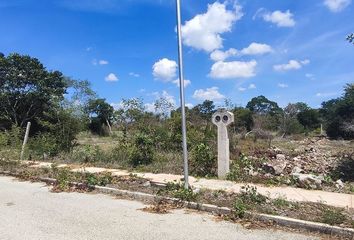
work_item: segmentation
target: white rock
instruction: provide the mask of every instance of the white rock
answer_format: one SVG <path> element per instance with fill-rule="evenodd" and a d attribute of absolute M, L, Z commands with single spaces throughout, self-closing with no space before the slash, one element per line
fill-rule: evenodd
<path fill-rule="evenodd" d="M 337 180 L 335 185 L 337 189 L 341 189 L 344 188 L 344 184 L 340 179 L 338 180 Z"/>

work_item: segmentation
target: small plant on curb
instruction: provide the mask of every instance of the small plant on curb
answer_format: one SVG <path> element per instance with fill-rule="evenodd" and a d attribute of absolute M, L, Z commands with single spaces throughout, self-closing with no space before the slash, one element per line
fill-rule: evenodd
<path fill-rule="evenodd" d="M 242 187 L 241 186 L 242 192 L 240 196 L 243 201 L 247 203 L 261 204 L 265 203 L 268 199 L 266 196 L 262 195 L 257 192 L 257 188 L 255 186 L 251 186 L 247 185 Z"/>
<path fill-rule="evenodd" d="M 85 176 L 85 181 L 88 185 L 93 186 L 97 185 L 100 186 L 105 186 L 111 183 L 112 183 L 113 178 L 111 173 L 107 172 L 102 174 L 98 174 L 86 173 Z"/>
<path fill-rule="evenodd" d="M 243 218 L 244 217 L 246 212 L 248 209 L 247 203 L 246 205 L 243 200 L 240 198 L 241 199 L 236 199 L 233 205 L 233 208 L 235 217 L 239 218 Z"/>
<path fill-rule="evenodd" d="M 257 187 L 247 185 L 242 187 L 242 191 L 237 197 L 233 205 L 233 207 L 234 213 L 237 218 L 242 218 L 244 217 L 247 210 L 251 210 L 257 208 L 255 207 L 261 205 L 265 204 L 268 199 L 266 196 L 262 195 L 257 192 Z"/>
<path fill-rule="evenodd" d="M 170 195 L 175 198 L 177 198 L 183 201 L 195 201 L 197 198 L 198 197 L 198 193 L 194 193 L 192 189 L 185 189 L 183 183 L 168 182 L 165 188 L 160 190 L 159 190 L 157 194 L 160 195 L 166 194 Z"/>
<path fill-rule="evenodd" d="M 57 192 L 65 191 L 69 191 L 70 189 L 70 170 L 68 169 L 64 168 L 62 169 L 58 169 L 56 173 L 57 184 L 53 187 L 52 191 Z"/>
<path fill-rule="evenodd" d="M 331 225 L 336 225 L 341 224 L 346 220 L 346 216 L 344 215 L 342 210 L 336 209 L 335 210 L 331 209 L 325 209 L 322 215 L 321 222 Z"/>

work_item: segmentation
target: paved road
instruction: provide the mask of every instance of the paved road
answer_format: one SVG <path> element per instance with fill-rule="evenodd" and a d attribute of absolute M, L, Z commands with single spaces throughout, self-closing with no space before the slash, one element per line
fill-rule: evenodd
<path fill-rule="evenodd" d="M 138 210 L 145 206 L 139 202 L 115 199 L 110 196 L 95 194 L 65 193 L 52 193 L 41 183 L 18 182 L 12 178 L 0 176 L 0 240 L 54 240 L 73 239 L 77 240 L 104 239 L 152 239 L 156 240 L 183 239 L 232 239 L 243 240 L 250 239 L 254 240 L 291 239 L 317 239 L 308 236 L 280 231 L 270 230 L 246 230 L 240 225 L 222 221 L 214 221 L 212 215 L 187 212 L 183 210 L 177 210 L 172 213 L 163 215 L 148 213 Z"/>

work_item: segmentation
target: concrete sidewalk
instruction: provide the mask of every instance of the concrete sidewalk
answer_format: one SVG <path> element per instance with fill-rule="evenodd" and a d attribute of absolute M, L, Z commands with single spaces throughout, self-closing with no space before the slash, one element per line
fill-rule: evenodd
<path fill-rule="evenodd" d="M 195 188 L 217 190 L 222 190 L 237 193 L 241 191 L 241 188 L 247 184 L 250 186 L 255 186 L 260 194 L 268 196 L 273 199 L 281 197 L 290 201 L 309 202 L 318 202 L 337 207 L 354 208 L 354 199 L 353 194 L 336 193 L 317 190 L 309 190 L 291 187 L 268 187 L 256 184 L 240 183 L 224 180 L 210 179 L 189 177 L 189 182 L 191 186 Z M 65 164 L 62 164 L 57 167 L 68 167 L 75 172 L 87 172 L 91 173 L 110 172 L 115 176 L 127 176 L 131 174 L 159 183 L 164 183 L 176 181 L 179 182 L 183 177 L 182 175 L 164 174 L 129 172 L 125 170 L 90 167 L 77 167 Z M 26 162 L 33 167 L 50 167 L 53 163 L 43 162 Z"/>

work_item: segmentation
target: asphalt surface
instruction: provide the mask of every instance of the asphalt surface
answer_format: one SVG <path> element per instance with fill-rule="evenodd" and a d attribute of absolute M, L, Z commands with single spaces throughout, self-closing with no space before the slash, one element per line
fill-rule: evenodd
<path fill-rule="evenodd" d="M 224 221 L 215 221 L 214 217 L 208 214 L 196 213 L 184 210 L 177 210 L 167 214 L 156 214 L 140 211 L 145 206 L 140 202 L 116 199 L 110 196 L 98 194 L 66 193 L 51 193 L 47 187 L 40 183 L 20 182 L 12 178 L 0 176 L 0 240 L 43 240 L 53 239 L 57 240 L 70 239 L 80 240 L 103 239 L 152 239 L 156 240 L 185 239 L 232 239 L 243 240 L 250 239 L 255 240 L 314 239 L 318 238 L 271 229 L 267 230 L 247 230 L 240 225 Z"/>

